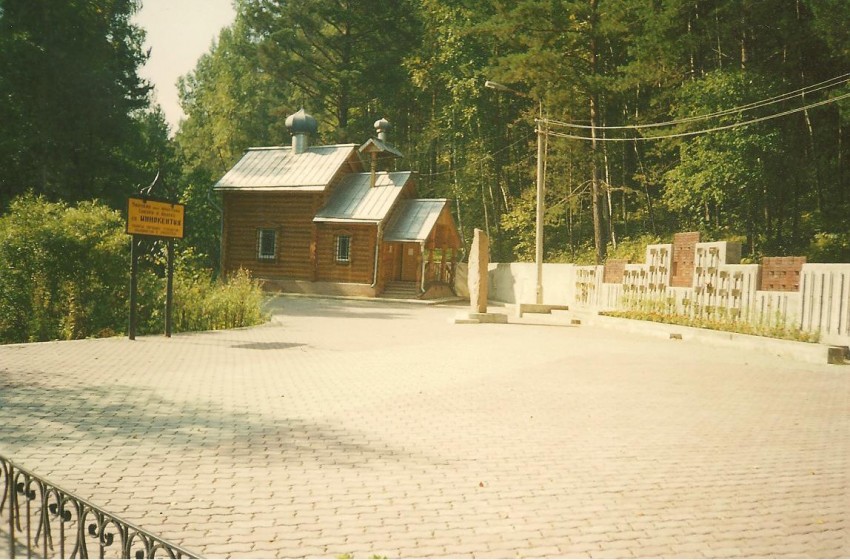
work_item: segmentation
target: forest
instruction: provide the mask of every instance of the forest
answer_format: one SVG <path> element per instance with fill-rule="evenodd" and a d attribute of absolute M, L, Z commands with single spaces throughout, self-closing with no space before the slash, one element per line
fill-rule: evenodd
<path fill-rule="evenodd" d="M 171 132 L 138 70 L 145 60 L 144 31 L 131 23 L 139 0 L 0 0 L 0 213 L 25 192 L 67 205 L 94 200 L 118 210 L 160 171 L 155 193 L 186 202 L 189 227 L 185 246 L 216 270 L 219 215 L 211 187 L 249 146 L 288 145 L 285 117 L 303 107 L 319 120 L 320 143 L 362 142 L 375 133 L 371 123 L 382 117 L 393 123 L 391 140 L 406 157 L 397 165 L 418 172 L 419 196 L 451 198 L 455 218 L 468 245 L 473 227 L 490 234 L 492 262 L 533 260 L 538 129 L 545 153 L 545 260 L 551 262 L 600 262 L 681 231 L 701 231 L 705 240 L 740 240 L 746 257 L 804 255 L 813 261 L 850 261 L 850 22 L 850 2 L 837 0 L 233 0 L 238 16 L 178 84 L 186 119 Z M 505 87 L 485 88 L 487 80 Z"/>

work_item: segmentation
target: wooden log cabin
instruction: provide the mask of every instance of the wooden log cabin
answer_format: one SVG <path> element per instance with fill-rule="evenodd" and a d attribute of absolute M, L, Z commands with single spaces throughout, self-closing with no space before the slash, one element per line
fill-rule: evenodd
<path fill-rule="evenodd" d="M 402 155 L 385 140 L 389 124 L 384 118 L 374 123 L 379 135 L 359 146 L 355 144 L 309 146 L 309 138 L 317 133 L 317 121 L 302 110 L 287 118 L 286 124 L 293 136 L 291 146 L 252 148 L 213 187 L 222 196 L 223 218 L 221 250 L 224 275 L 245 268 L 262 281 L 265 289 L 285 292 L 411 298 L 439 297 L 451 293 L 461 242 L 447 199 L 416 199 L 416 174 L 409 171 L 390 171 L 381 169 L 386 162 Z"/>

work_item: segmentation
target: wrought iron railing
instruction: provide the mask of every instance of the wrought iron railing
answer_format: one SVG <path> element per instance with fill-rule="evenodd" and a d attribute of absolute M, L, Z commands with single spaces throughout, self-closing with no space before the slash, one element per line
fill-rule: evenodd
<path fill-rule="evenodd" d="M 76 558 L 198 558 L 197 555 L 152 534 L 39 477 L 0 455 L 0 473 L 3 484 L 0 502 L 0 534 L 8 531 L 8 550 L 4 551 L 0 542 L 0 557 L 9 556 Z"/>

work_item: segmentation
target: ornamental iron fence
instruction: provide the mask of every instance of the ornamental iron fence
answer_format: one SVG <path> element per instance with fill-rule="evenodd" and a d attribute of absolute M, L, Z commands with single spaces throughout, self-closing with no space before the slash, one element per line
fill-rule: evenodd
<path fill-rule="evenodd" d="M 3 482 L 0 500 L 0 534 L 8 531 L 8 549 L 4 551 L 0 542 L 0 557 L 15 558 L 19 556 L 49 558 L 199 558 L 196 554 L 158 537 L 106 511 L 17 465 L 7 458 L 0 456 L 0 478 Z"/>

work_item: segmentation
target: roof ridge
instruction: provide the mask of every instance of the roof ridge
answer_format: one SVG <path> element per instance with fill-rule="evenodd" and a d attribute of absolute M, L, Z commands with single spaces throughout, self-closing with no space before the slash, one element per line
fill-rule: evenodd
<path fill-rule="evenodd" d="M 397 174 L 412 174 L 417 172 L 411 170 L 407 170 L 403 171 L 376 171 L 376 175 L 380 175 L 382 174 L 386 175 Z M 359 172 L 353 172 L 348 175 L 371 175 L 371 171 L 363 171 Z"/>
<path fill-rule="evenodd" d="M 246 149 L 246 151 L 277 150 L 291 150 L 291 145 L 280 145 L 278 146 L 253 146 Z M 354 143 L 346 143 L 342 144 L 322 145 L 314 146 L 310 146 L 307 148 L 308 150 L 316 148 L 334 148 L 353 147 L 357 147 L 358 145 Z"/>

